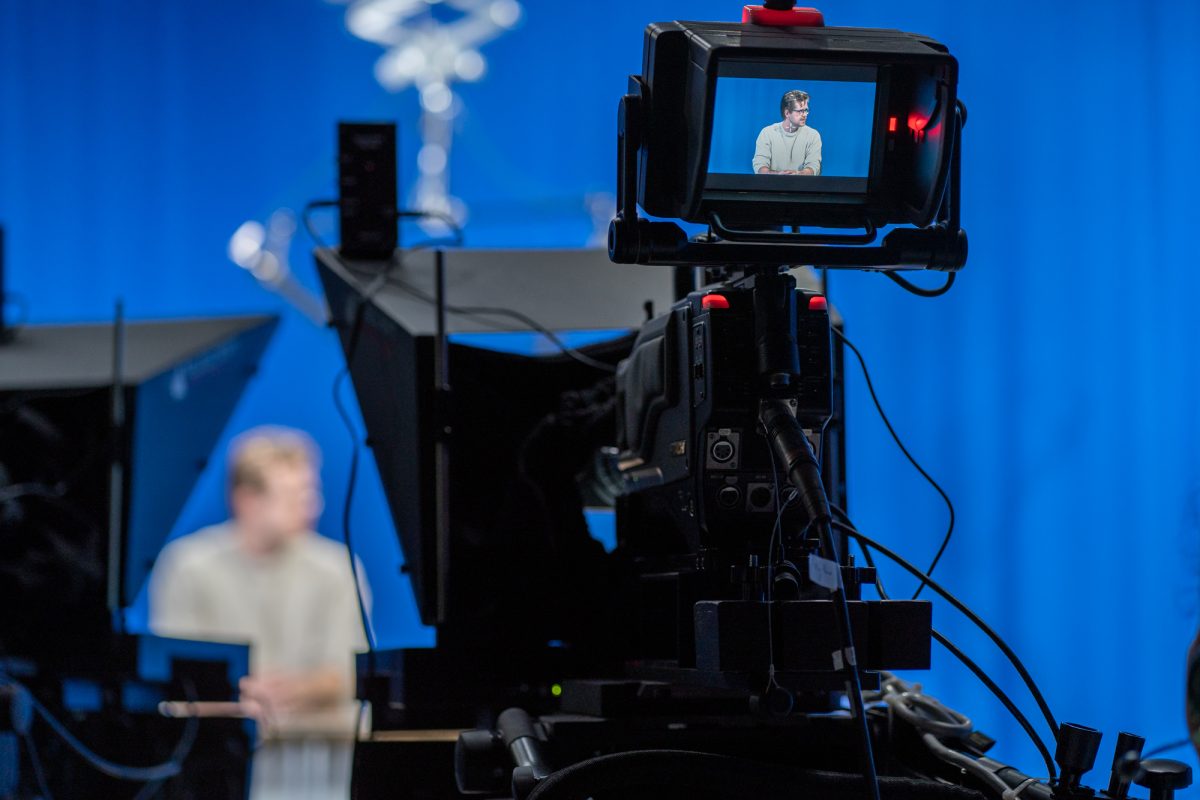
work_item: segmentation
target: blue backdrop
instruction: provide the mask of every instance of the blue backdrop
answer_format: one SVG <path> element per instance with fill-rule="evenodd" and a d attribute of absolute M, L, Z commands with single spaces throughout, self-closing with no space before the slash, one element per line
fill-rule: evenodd
<path fill-rule="evenodd" d="M 719 79 L 716 92 L 709 172 L 751 174 L 756 139 L 763 126 L 781 122 L 780 101 L 786 91 L 801 89 L 810 93 L 808 125 L 820 133 L 822 141 L 822 176 L 867 177 L 874 113 L 875 83 L 858 82 L 768 79 L 724 77 Z"/>
<path fill-rule="evenodd" d="M 1104 730 L 1103 763 L 1119 729 L 1142 732 L 1155 744 L 1183 736 L 1183 657 L 1196 623 L 1200 532 L 1200 341 L 1191 300 L 1200 293 L 1193 243 L 1200 151 L 1197 147 L 1200 4 L 1068 0 L 1040 6 L 1033 19 L 1003 17 L 995 6 L 944 0 L 846 0 L 824 8 L 830 23 L 920 30 L 948 44 L 961 61 L 961 95 L 970 110 L 964 145 L 964 222 L 973 243 L 969 265 L 951 294 L 937 300 L 919 300 L 872 273 L 839 273 L 831 277 L 831 295 L 872 367 L 877 388 L 910 448 L 955 500 L 959 526 L 938 575 L 1007 636 L 1040 682 L 1058 716 Z M 337 119 L 397 119 L 405 184 L 414 176 L 417 105 L 413 91 L 389 95 L 372 78 L 379 48 L 347 34 L 343 7 L 317 0 L 0 2 L 0 218 L 8 231 L 9 280 L 32 321 L 103 320 L 121 295 L 131 316 L 145 318 L 276 310 L 284 322 L 225 435 L 265 421 L 311 430 L 325 448 L 326 532 L 337 535 L 350 444 L 329 398 L 340 355 L 333 336 L 290 311 L 225 258 L 226 243 L 240 223 L 334 193 L 334 132 Z M 472 208 L 466 236 L 470 246 L 580 245 L 594 232 L 585 196 L 612 191 L 616 99 L 640 64 L 643 25 L 672 18 L 738 19 L 737 3 L 698 0 L 595 6 L 530 0 L 518 28 L 482 48 L 490 69 L 481 82 L 465 87 L 451 163 L 453 188 Z M 861 527 L 922 563 L 931 557 L 946 525 L 946 509 L 890 442 L 853 370 L 848 385 L 851 509 Z M 368 464 L 355 499 L 354 520 L 376 596 L 375 623 L 381 645 L 427 642 L 397 571 L 400 560 L 373 465 Z M 918 679 L 1000 741 L 996 754 L 1038 773 L 1040 761 L 1014 724 L 968 673 L 935 647 L 935 669 Z M 1002 658 L 952 611 L 939 603 L 934 620 L 1034 712 Z M 224 513 L 217 457 L 184 510 L 176 532 L 221 518 Z M 306 240 L 296 237 L 290 255 L 300 281 L 316 289 Z M 913 582 L 888 572 L 896 593 Z"/>

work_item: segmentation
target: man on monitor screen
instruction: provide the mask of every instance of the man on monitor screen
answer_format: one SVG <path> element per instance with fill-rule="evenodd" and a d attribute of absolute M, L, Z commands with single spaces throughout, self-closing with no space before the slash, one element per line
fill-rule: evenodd
<path fill-rule="evenodd" d="M 784 94 L 781 100 L 782 121 L 764 127 L 757 137 L 752 165 L 755 174 L 819 175 L 821 171 L 822 143 L 819 132 L 807 125 L 809 110 L 809 94 L 800 90 L 792 90 Z"/>

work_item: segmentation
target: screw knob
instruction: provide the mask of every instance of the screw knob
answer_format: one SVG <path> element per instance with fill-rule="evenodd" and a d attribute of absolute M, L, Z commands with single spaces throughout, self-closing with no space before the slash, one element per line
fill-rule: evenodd
<path fill-rule="evenodd" d="M 1150 790 L 1150 800 L 1172 800 L 1175 790 L 1190 786 L 1192 779 L 1190 766 L 1176 760 L 1155 758 L 1141 761 L 1141 771 L 1135 781 L 1136 784 Z"/>

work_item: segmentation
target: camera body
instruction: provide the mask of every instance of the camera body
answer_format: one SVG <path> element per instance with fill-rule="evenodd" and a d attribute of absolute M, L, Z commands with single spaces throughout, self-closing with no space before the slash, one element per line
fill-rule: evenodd
<path fill-rule="evenodd" d="M 844 505 L 840 373 L 826 297 L 813 288 L 798 288 L 793 275 L 767 270 L 741 273 L 730 280 L 692 293 L 643 327 L 616 375 L 617 466 L 624 486 L 616 507 L 619 552 L 634 565 L 630 657 L 659 664 L 652 676 L 718 687 L 758 686 L 774 663 L 779 680 L 795 691 L 818 693 L 809 698 L 820 709 L 840 683 L 827 654 L 838 648 L 829 589 L 813 569 L 840 570 L 865 670 L 929 667 L 929 606 L 927 602 L 862 601 L 859 587 L 874 580 L 873 569 L 823 560 L 810 505 L 797 501 L 762 416 L 762 400 L 780 404 L 818 458 L 821 493 Z M 774 634 L 764 626 L 771 615 Z"/>
<path fill-rule="evenodd" d="M 759 382 L 754 284 L 761 276 L 749 275 L 731 283 L 695 292 L 643 327 L 628 358 L 620 364 L 617 377 L 617 434 L 620 466 L 628 491 L 618 515 L 621 546 L 634 555 L 649 557 L 699 553 L 732 564 L 753 553 L 766 561 L 766 550 L 779 507 L 773 457 L 758 423 Z M 833 413 L 833 364 L 829 313 L 824 297 L 814 290 L 796 288 L 795 312 L 788 323 L 799 357 L 799 375 L 787 392 L 787 401 L 818 450 L 822 434 Z M 838 476 L 828 475 L 827 487 L 832 493 Z"/>

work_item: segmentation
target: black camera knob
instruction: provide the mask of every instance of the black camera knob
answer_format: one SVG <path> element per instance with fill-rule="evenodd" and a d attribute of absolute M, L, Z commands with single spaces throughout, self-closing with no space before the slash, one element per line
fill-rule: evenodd
<path fill-rule="evenodd" d="M 1135 780 L 1136 784 L 1150 790 L 1150 800 L 1172 800 L 1177 789 L 1182 789 L 1192 785 L 1191 767 L 1179 761 L 1168 759 L 1148 759 L 1141 762 L 1141 772 Z"/>
<path fill-rule="evenodd" d="M 1082 776 L 1093 768 L 1102 736 L 1101 732 L 1091 727 L 1070 723 L 1064 723 L 1060 726 L 1054 760 L 1060 768 L 1059 784 L 1070 790 L 1078 787 Z"/>
<path fill-rule="evenodd" d="M 455 775 L 459 792 L 465 795 L 496 794 L 505 788 L 511 767 L 506 769 L 506 755 L 501 737 L 494 731 L 482 729 L 464 731 L 460 734 L 455 747 Z"/>

